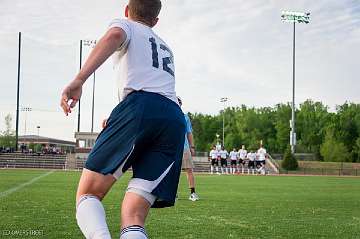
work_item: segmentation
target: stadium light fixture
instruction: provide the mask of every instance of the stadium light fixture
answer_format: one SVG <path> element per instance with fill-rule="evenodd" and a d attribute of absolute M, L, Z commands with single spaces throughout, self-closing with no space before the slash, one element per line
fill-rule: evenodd
<path fill-rule="evenodd" d="M 220 135 L 218 134 L 216 134 L 216 137 L 217 141 L 216 142 L 218 146 L 219 144 L 219 139 Z"/>
<path fill-rule="evenodd" d="M 222 97 L 220 100 L 220 102 L 224 103 L 223 104 L 223 129 L 222 142 L 222 146 L 225 147 L 225 143 L 224 145 L 225 142 L 224 140 L 225 130 L 224 128 L 225 124 L 225 104 L 228 100 L 228 98 L 226 97 Z"/>
<path fill-rule="evenodd" d="M 309 12 L 305 12 L 287 11 L 282 11 L 281 18 L 284 22 L 297 23 L 306 23 L 306 24 L 310 23 L 310 14 Z"/>
<path fill-rule="evenodd" d="M 293 79 L 292 100 L 292 113 L 291 124 L 290 141 L 291 149 L 292 153 L 295 153 L 296 138 L 295 123 L 295 41 L 296 23 L 303 23 L 307 24 L 310 23 L 310 13 L 308 12 L 286 11 L 282 11 L 281 18 L 282 21 L 286 22 L 293 23 Z"/>

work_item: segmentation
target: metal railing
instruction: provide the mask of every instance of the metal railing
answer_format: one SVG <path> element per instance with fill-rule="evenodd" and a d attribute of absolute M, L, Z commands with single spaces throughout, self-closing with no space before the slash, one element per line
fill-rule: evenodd
<path fill-rule="evenodd" d="M 292 171 L 287 170 L 283 169 L 280 170 L 280 174 L 300 175 L 312 175 L 317 176 L 315 175 L 330 176 L 360 176 L 360 170 L 358 169 L 353 169 L 335 168 L 300 168 L 300 169 Z"/>

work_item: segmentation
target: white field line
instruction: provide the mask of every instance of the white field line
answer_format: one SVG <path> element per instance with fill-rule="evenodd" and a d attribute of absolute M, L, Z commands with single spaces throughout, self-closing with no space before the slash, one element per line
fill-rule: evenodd
<path fill-rule="evenodd" d="M 36 177 L 24 183 L 14 187 L 2 192 L 0 192 L 0 198 L 1 198 L 5 197 L 19 190 L 24 187 L 32 184 L 40 179 L 49 175 L 53 173 L 55 171 L 51 171 Z"/>

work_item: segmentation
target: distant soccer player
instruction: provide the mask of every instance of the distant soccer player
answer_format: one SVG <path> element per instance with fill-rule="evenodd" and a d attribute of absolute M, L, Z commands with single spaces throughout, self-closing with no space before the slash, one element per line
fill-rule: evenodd
<path fill-rule="evenodd" d="M 242 147 L 239 151 L 239 160 L 238 171 L 240 174 L 240 166 L 242 169 L 242 174 L 244 173 L 244 169 L 247 157 L 247 150 L 245 149 L 245 145 L 242 145 Z"/>
<path fill-rule="evenodd" d="M 107 32 L 100 40 L 91 53 L 79 74 L 75 78 L 64 90 L 62 94 L 61 105 L 66 115 L 70 113 L 80 99 L 83 85 L 88 77 L 108 58 L 114 54 L 115 65 L 122 87 L 117 90 L 123 101 L 115 107 L 106 123 L 106 126 L 100 134 L 85 164 L 78 187 L 76 217 L 78 225 L 86 238 L 107 239 L 111 238 L 106 221 L 105 211 L 101 202 L 114 183 L 132 166 L 133 177 L 130 181 L 122 202 L 121 215 L 121 239 L 147 239 L 144 226 L 150 207 L 166 207 L 174 205 L 181 168 L 184 145 L 185 119 L 176 99 L 173 54 L 169 47 L 151 28 L 157 24 L 161 5 L 160 0 L 130 0 L 125 10 L 125 16 L 129 19 L 117 19 L 112 21 Z"/>
<path fill-rule="evenodd" d="M 192 157 L 193 156 L 195 155 L 195 149 L 193 136 L 192 131 L 192 127 L 190 119 L 188 115 L 184 114 L 186 125 L 185 139 L 183 156 L 182 165 L 182 169 L 186 171 L 188 182 L 189 183 L 190 193 L 189 200 L 194 201 L 195 201 L 199 200 L 199 196 L 196 194 L 195 189 L 195 181 L 193 171 L 194 165 Z M 178 101 L 180 105 L 181 107 L 182 105 L 182 101 L 180 97 L 178 97 Z"/>
<path fill-rule="evenodd" d="M 262 144 L 261 143 L 260 147 L 257 152 L 258 162 L 257 169 L 258 167 L 258 172 L 264 175 L 265 173 L 265 168 L 267 153 L 266 149 L 264 148 Z"/>
<path fill-rule="evenodd" d="M 214 167 L 215 167 L 217 175 L 218 173 L 219 175 L 218 165 L 219 167 L 218 158 L 218 150 L 216 150 L 216 146 L 213 146 L 213 147 L 209 154 L 209 160 L 211 160 L 211 164 L 210 173 L 213 174 L 214 172 Z"/>
<path fill-rule="evenodd" d="M 227 150 L 223 146 L 220 152 L 221 168 L 221 173 L 224 174 L 228 174 L 228 170 L 227 163 L 228 154 Z"/>
<path fill-rule="evenodd" d="M 248 174 L 250 174 L 250 170 L 251 170 L 253 175 L 255 172 L 255 167 L 256 153 L 251 151 L 250 151 L 247 156 L 248 160 Z"/>
<path fill-rule="evenodd" d="M 230 173 L 235 174 L 237 167 L 238 153 L 235 148 L 230 152 L 229 156 L 231 161 L 230 169 Z"/>

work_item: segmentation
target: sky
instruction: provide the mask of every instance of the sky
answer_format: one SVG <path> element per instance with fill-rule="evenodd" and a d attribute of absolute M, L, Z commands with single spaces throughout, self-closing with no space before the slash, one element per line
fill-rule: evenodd
<path fill-rule="evenodd" d="M 360 0 L 232 0 L 213 1 L 203 0 L 163 0 L 163 7 L 158 25 L 154 29 L 170 46 L 175 56 L 176 78 L 176 91 L 182 98 L 185 112 L 217 114 L 223 106 L 220 102 L 220 97 L 227 97 L 226 106 L 238 106 L 242 104 L 256 107 L 271 106 L 292 101 L 292 25 L 281 21 L 280 17 L 282 9 L 311 12 L 311 23 L 296 25 L 296 103 L 311 99 L 324 102 L 332 110 L 338 105 L 347 101 L 360 103 L 359 57 L 360 53 Z M 5 130 L 4 117 L 10 112 L 15 126 L 18 41 L 18 32 L 22 31 L 20 102 L 21 107 L 30 107 L 33 111 L 20 113 L 19 134 L 33 134 L 69 140 L 74 140 L 74 133 L 77 128 L 77 110 L 66 118 L 59 107 L 60 95 L 65 85 L 73 79 L 79 68 L 79 39 L 99 39 L 105 32 L 111 19 L 122 17 L 127 0 L 98 1 L 94 0 L 41 0 L 33 1 L 11 0 L 0 0 L 0 131 Z M 107 118 L 114 106 L 118 103 L 114 72 L 111 58 L 96 73 L 95 110 L 94 129 L 99 132 L 102 119 Z M 91 121 L 92 77 L 84 86 L 81 104 L 81 131 L 91 131 Z M 83 47 L 83 62 L 91 49 Z M 40 126 L 39 133 L 36 126 Z"/>

